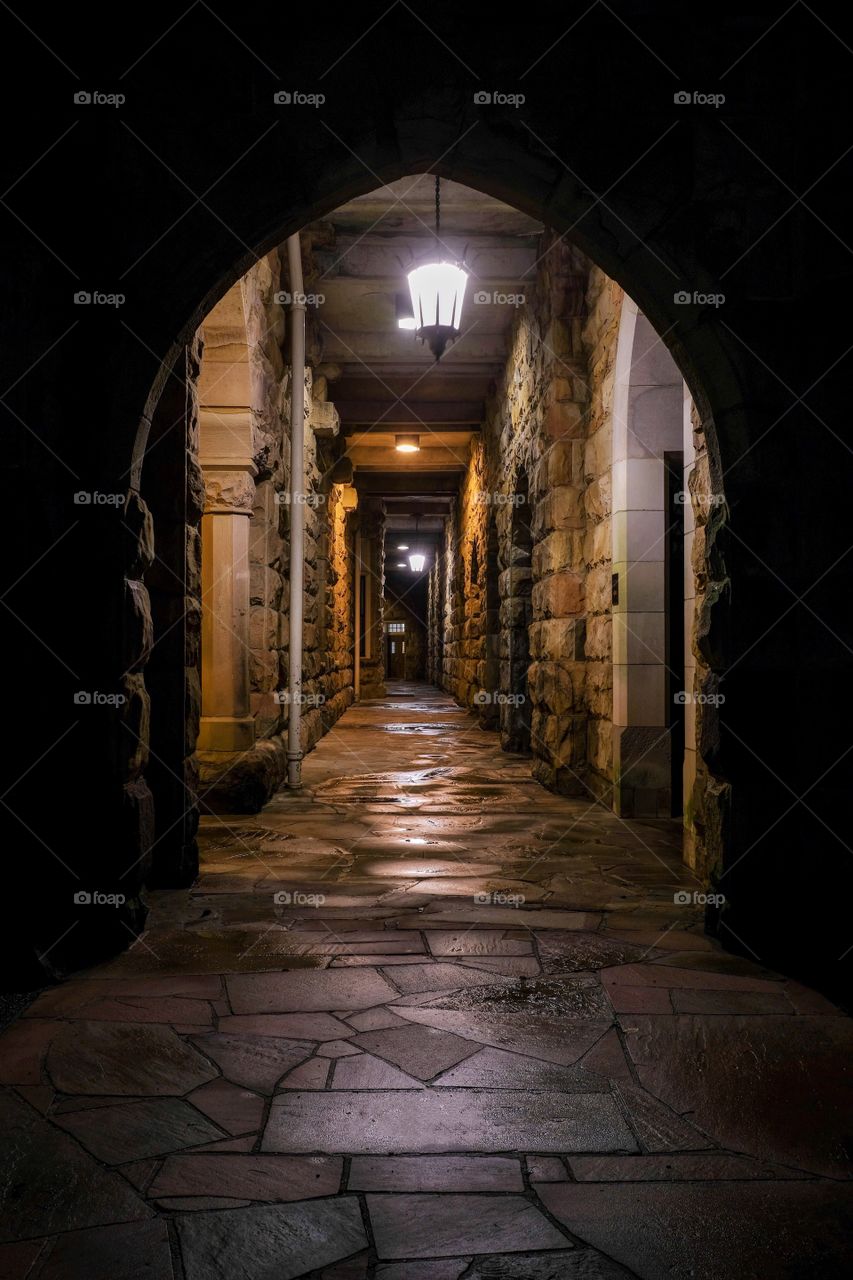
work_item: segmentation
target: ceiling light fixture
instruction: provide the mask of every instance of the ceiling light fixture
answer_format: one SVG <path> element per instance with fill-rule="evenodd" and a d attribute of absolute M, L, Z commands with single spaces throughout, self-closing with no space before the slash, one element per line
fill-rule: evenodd
<path fill-rule="evenodd" d="M 397 551 L 409 551 L 409 544 L 397 544 Z"/>
<path fill-rule="evenodd" d="M 461 314 L 468 277 L 467 271 L 461 264 L 443 260 L 440 255 L 440 177 L 435 178 L 435 260 L 415 268 L 407 274 L 417 337 L 428 344 L 436 360 L 440 359 L 447 345 L 460 335 L 461 327 Z"/>
<path fill-rule="evenodd" d="M 419 435 L 415 434 L 397 434 L 395 440 L 395 450 L 404 453 L 412 453 L 420 451 Z"/>

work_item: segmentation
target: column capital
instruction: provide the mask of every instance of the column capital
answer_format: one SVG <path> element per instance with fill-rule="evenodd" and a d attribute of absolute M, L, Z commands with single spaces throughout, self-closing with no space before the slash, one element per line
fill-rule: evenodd
<path fill-rule="evenodd" d="M 206 492 L 205 506 L 204 511 L 206 515 L 219 515 L 226 514 L 252 517 L 255 497 L 254 476 L 257 470 L 252 464 L 238 468 L 233 463 L 211 464 L 208 460 L 203 467 Z"/>

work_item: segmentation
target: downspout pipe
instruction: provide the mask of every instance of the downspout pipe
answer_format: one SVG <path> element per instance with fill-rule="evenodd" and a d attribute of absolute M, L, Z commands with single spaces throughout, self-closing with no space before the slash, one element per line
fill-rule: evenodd
<path fill-rule="evenodd" d="M 291 303 L 291 394 L 289 507 L 290 517 L 288 734 L 287 739 L 287 786 L 295 790 L 302 787 L 301 713 L 302 709 L 304 569 L 305 526 L 304 401 L 305 377 L 305 299 L 303 283 L 300 238 L 298 233 L 287 238 L 287 248 Z"/>

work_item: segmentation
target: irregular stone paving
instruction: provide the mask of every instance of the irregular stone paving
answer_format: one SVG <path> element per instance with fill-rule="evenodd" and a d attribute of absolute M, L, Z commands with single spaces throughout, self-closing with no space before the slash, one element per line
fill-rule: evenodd
<path fill-rule="evenodd" d="M 304 791 L 279 794 L 258 818 L 206 818 L 202 827 L 203 871 L 192 893 L 153 893 L 148 931 L 129 952 L 40 996 L 0 1039 L 1 1280 L 264 1280 L 560 1280 L 726 1280 L 847 1276 L 853 1231 L 851 1022 L 822 996 L 752 961 L 726 954 L 703 933 L 700 909 L 675 898 L 697 887 L 680 861 L 677 823 L 622 821 L 599 805 L 550 795 L 531 781 L 525 759 L 500 753 L 496 740 L 434 689 L 400 686 L 385 699 L 352 707 L 306 761 Z"/>

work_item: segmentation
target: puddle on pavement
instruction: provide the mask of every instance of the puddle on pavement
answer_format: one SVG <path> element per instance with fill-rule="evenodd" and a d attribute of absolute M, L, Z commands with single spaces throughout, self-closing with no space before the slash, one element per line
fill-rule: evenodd
<path fill-rule="evenodd" d="M 550 978 L 520 979 L 515 983 L 503 986 L 489 985 L 468 988 L 445 996 L 438 996 L 425 1003 L 425 1007 L 498 1014 L 527 1014 L 533 1019 L 557 1019 L 564 1017 L 612 1016 L 605 993 L 593 975 L 580 975 L 575 978 Z"/>

